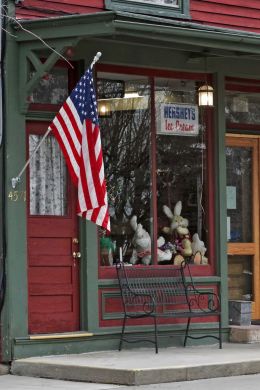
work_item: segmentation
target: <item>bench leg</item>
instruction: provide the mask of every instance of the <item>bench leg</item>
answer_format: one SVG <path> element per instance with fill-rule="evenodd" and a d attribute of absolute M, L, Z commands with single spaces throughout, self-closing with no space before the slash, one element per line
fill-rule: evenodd
<path fill-rule="evenodd" d="M 122 328 L 120 340 L 119 345 L 119 350 L 120 352 L 122 348 L 122 344 L 125 330 L 126 320 L 126 315 L 124 315 L 123 323 Z"/>
<path fill-rule="evenodd" d="M 187 323 L 185 334 L 184 343 L 184 347 L 186 346 L 188 334 L 189 332 L 189 328 L 191 319 L 189 316 Z"/>
<path fill-rule="evenodd" d="M 219 317 L 219 349 L 222 349 L 222 329 L 221 318 L 221 314 Z"/>
<path fill-rule="evenodd" d="M 155 346 L 155 351 L 157 355 L 158 352 L 158 339 L 157 324 L 157 319 L 155 315 L 154 317 L 154 330 Z"/>

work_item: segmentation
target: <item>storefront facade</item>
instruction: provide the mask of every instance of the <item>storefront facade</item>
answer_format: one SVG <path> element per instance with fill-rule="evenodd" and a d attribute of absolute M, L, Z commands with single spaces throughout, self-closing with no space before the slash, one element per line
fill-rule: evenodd
<path fill-rule="evenodd" d="M 14 29 L 16 36 L 7 35 L 6 77 L 5 172 L 5 217 L 7 288 L 4 308 L 1 316 L 2 332 L 2 360 L 6 361 L 27 356 L 117 348 L 122 318 L 122 309 L 116 276 L 115 263 L 122 253 L 123 260 L 130 266 L 145 267 L 162 267 L 166 264 L 178 264 L 184 258 L 189 258 L 193 275 L 200 288 L 220 291 L 222 301 L 224 337 L 227 341 L 229 330 L 228 299 L 253 300 L 253 319 L 260 319 L 259 212 L 259 156 L 260 118 L 259 37 L 252 26 L 251 32 L 234 30 L 216 21 L 214 26 L 198 24 L 199 16 L 205 17 L 205 9 L 199 13 L 199 1 L 112 1 L 95 1 L 83 15 L 83 1 L 77 4 L 79 15 L 22 22 L 22 28 Z M 37 146 L 54 116 L 76 82 L 98 51 L 103 55 L 94 68 L 111 223 L 111 236 L 107 235 L 91 223 L 76 218 L 76 191 L 71 183 L 60 151 L 53 137 L 48 137 L 38 152 L 16 188 L 12 188 L 11 181 L 23 167 L 28 156 Z M 180 345 L 183 337 L 183 322 L 166 321 L 160 324 L 160 345 Z M 205 84 L 214 87 L 214 106 L 198 106 L 198 89 Z M 194 322 L 193 329 L 197 335 L 217 331 L 213 322 Z M 185 237 L 177 236 L 172 223 L 175 217 L 187 231 Z M 150 331 L 149 323 L 138 322 L 129 329 L 145 333 Z M 204 243 L 199 255 L 195 248 L 197 238 Z M 28 14 L 28 9 L 21 7 L 17 11 L 21 17 Z M 61 59 L 57 52 L 67 58 L 74 67 Z M 55 52 L 41 42 L 37 37 L 41 37 Z M 140 233 L 146 237 L 140 246 Z"/>

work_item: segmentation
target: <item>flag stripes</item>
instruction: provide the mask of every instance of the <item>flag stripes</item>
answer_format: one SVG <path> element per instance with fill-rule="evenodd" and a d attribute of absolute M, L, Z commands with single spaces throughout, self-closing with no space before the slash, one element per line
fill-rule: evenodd
<path fill-rule="evenodd" d="M 77 211 L 79 215 L 110 231 L 110 220 L 108 210 L 107 195 L 106 188 L 100 131 L 98 123 L 96 98 L 93 85 L 92 70 L 88 69 L 63 105 L 51 124 L 50 127 L 56 137 L 63 152 L 73 182 L 78 188 L 78 194 Z"/>

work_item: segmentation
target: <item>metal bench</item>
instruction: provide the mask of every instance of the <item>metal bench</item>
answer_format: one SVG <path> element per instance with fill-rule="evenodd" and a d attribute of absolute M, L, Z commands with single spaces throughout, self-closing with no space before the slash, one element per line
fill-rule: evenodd
<path fill-rule="evenodd" d="M 188 263 L 183 263 L 180 267 L 174 266 L 153 267 L 151 266 L 127 266 L 122 262 L 118 262 L 116 266 L 124 310 L 124 315 L 119 346 L 119 351 L 121 350 L 123 341 L 128 342 L 148 341 L 154 343 L 156 353 L 158 353 L 158 330 L 157 317 L 187 318 L 184 340 L 184 348 L 188 338 L 195 339 L 199 339 L 210 337 L 217 339 L 219 343 L 219 348 L 222 349 L 221 314 L 220 300 L 218 295 L 213 291 L 204 289 L 200 290 L 196 288 L 193 281 Z M 153 318 L 154 332 L 154 339 L 148 339 L 134 338 L 125 334 L 126 323 L 128 319 L 139 319 L 149 317 Z M 212 317 L 211 321 L 218 322 L 218 336 L 208 334 L 201 336 L 193 336 L 189 335 L 191 318 Z"/>

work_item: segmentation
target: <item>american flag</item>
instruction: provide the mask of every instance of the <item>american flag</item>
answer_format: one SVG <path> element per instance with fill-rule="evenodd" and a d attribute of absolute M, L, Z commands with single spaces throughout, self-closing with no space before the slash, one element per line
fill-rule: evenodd
<path fill-rule="evenodd" d="M 56 137 L 63 152 L 73 183 L 78 187 L 78 200 L 77 211 L 79 215 L 110 231 L 110 220 L 108 210 L 107 195 L 100 135 L 97 110 L 97 105 L 93 80 L 92 69 L 88 68 L 70 95 L 49 127 L 53 132 Z"/>

